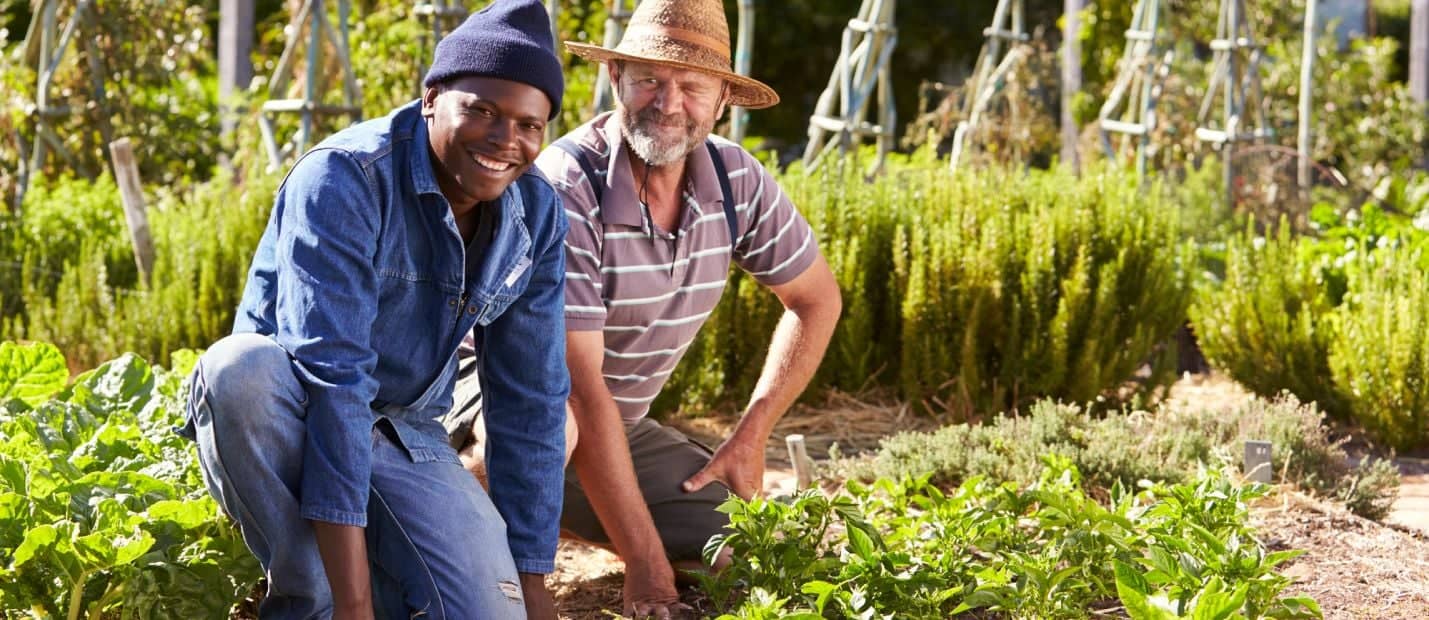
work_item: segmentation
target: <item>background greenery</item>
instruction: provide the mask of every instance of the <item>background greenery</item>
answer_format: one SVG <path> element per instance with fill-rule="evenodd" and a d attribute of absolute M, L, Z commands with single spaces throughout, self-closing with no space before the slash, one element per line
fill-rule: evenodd
<path fill-rule="evenodd" d="M 1425 114 L 1404 89 L 1403 40 L 1317 41 L 1316 100 L 1314 157 L 1324 170 L 1336 169 L 1346 184 L 1322 181 L 1309 202 L 1291 198 L 1284 161 L 1252 154 L 1236 158 L 1238 190 L 1229 208 L 1221 194 L 1218 156 L 1190 139 L 1195 108 L 1204 92 L 1216 3 L 1175 0 L 1167 5 L 1166 35 L 1178 54 L 1162 99 L 1162 127 L 1153 138 L 1153 178 L 1143 186 L 1117 170 L 1123 155 L 1102 164 L 1090 133 L 1082 145 L 1089 163 L 1081 177 L 1036 168 L 1055 162 L 1059 1 L 1034 0 L 1028 4 L 1033 51 L 1005 86 L 977 143 L 977 169 L 950 177 L 939 160 L 952 121 L 938 100 L 959 90 L 919 86 L 925 79 L 959 83 L 974 62 L 993 5 L 904 7 L 894 68 L 901 117 L 913 123 L 908 142 L 924 145 L 868 184 L 849 168 L 831 165 L 810 174 L 796 166 L 780 173 L 781 183 L 813 223 L 844 290 L 846 314 L 817 384 L 849 390 L 882 387 L 950 419 L 970 419 L 1021 408 L 1045 395 L 1077 402 L 1153 397 L 1169 378 L 1170 334 L 1190 314 L 1213 363 L 1263 395 L 1288 390 L 1340 420 L 1358 421 L 1388 443 L 1405 449 L 1425 442 L 1423 320 L 1411 302 L 1423 291 L 1421 230 L 1429 184 L 1410 170 L 1424 158 Z M 0 215 L 0 322 L 6 338 L 42 339 L 59 343 L 76 371 L 131 350 L 163 362 L 173 350 L 205 345 L 224 333 L 278 179 L 259 149 L 252 106 L 269 96 L 267 78 L 281 53 L 287 8 L 278 0 L 258 2 L 254 90 L 240 98 L 238 131 L 219 136 L 214 55 L 217 1 L 181 4 L 142 0 L 98 0 L 101 30 L 91 34 L 109 98 L 102 106 L 88 100 L 87 58 L 75 49 L 57 77 L 56 96 L 84 111 L 59 127 L 78 160 L 47 159 L 21 209 Z M 854 0 L 760 2 L 754 74 L 784 94 L 784 105 L 752 115 L 752 130 L 768 147 L 796 149 L 815 99 L 828 79 L 841 29 L 860 4 Z M 738 400 L 751 386 L 779 308 L 753 281 L 734 273 L 728 297 L 695 344 L 657 407 L 702 409 Z M 405 1 L 358 0 L 349 26 L 365 117 L 377 116 L 416 95 L 417 66 L 432 46 Z M 1286 147 L 1293 127 L 1303 2 L 1249 1 L 1252 28 L 1268 48 L 1264 77 L 1276 147 Z M 12 195 L 35 79 L 18 46 L 30 16 L 28 0 L 0 0 L 0 81 L 5 84 L 0 130 L 0 194 Z M 152 283 L 141 284 L 133 265 L 97 127 L 136 140 L 160 258 Z M 1089 122 L 1115 72 L 1133 2 L 1089 2 L 1082 21 L 1084 87 L 1075 100 L 1077 118 Z M 563 3 L 561 39 L 600 40 L 606 3 L 586 0 Z M 567 57 L 569 90 L 561 121 L 569 128 L 587 117 L 594 67 Z M 1375 4 L 1384 32 L 1397 33 L 1407 14 L 1403 1 Z M 318 126 L 320 136 L 347 122 L 331 118 Z M 1396 222 L 1394 232 L 1375 232 L 1379 221 Z"/>

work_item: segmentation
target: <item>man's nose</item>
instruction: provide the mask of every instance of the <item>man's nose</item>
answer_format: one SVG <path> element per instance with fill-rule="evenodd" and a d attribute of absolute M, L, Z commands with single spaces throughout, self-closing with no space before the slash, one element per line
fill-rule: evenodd
<path fill-rule="evenodd" d="M 682 93 L 676 84 L 672 81 L 665 84 L 657 93 L 654 101 L 657 109 L 664 114 L 674 114 L 679 112 L 683 102 L 683 97 Z"/>

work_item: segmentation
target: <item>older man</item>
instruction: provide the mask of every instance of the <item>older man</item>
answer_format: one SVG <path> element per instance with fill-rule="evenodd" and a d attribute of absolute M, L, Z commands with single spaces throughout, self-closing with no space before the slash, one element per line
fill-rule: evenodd
<path fill-rule="evenodd" d="M 542 577 L 553 569 L 562 489 L 564 404 L 568 394 L 562 321 L 566 221 L 550 183 L 530 169 L 541 147 L 546 122 L 558 112 L 564 85 L 545 10 L 537 0 L 499 0 L 458 27 L 438 45 L 423 97 L 382 117 L 339 132 L 303 156 L 286 177 L 252 264 L 233 334 L 212 346 L 197 364 L 185 435 L 197 440 L 204 479 L 266 571 L 269 589 L 259 611 L 264 618 L 361 618 L 381 617 L 508 618 L 556 616 Z M 476 336 L 477 372 L 487 392 L 491 486 L 489 497 L 461 467 L 436 418 L 450 408 L 458 345 L 466 333 Z"/>
<path fill-rule="evenodd" d="M 612 547 L 626 561 L 625 611 L 663 616 L 678 605 L 674 568 L 700 565 L 703 544 L 728 522 L 716 508 L 731 492 L 748 499 L 762 490 L 765 446 L 775 423 L 807 385 L 824 353 L 842 307 L 838 287 L 808 224 L 757 159 L 739 146 L 709 133 L 730 104 L 762 109 L 779 101 L 769 86 L 731 72 L 728 27 L 720 0 L 646 0 L 640 3 L 620 44 L 613 49 L 567 42 L 571 52 L 606 65 L 617 97 L 617 109 L 582 126 L 542 153 L 537 163 L 562 196 L 568 218 L 566 307 L 567 361 L 573 381 L 569 408 L 580 431 L 566 485 L 562 531 L 591 542 Z M 761 377 L 732 436 L 712 452 L 646 417 L 649 406 L 721 297 L 731 261 L 771 290 L 787 309 L 773 335 Z"/>

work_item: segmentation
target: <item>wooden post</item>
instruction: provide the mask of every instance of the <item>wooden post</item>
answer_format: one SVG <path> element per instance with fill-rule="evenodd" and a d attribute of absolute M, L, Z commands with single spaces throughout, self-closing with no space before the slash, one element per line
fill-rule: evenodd
<path fill-rule="evenodd" d="M 734 62 L 735 72 L 743 76 L 749 76 L 751 71 L 753 38 L 755 23 L 754 0 L 738 0 L 738 20 L 737 41 Z M 745 108 L 736 106 L 731 109 L 730 133 L 729 138 L 736 143 L 741 143 L 746 135 L 748 112 Z"/>
<path fill-rule="evenodd" d="M 253 77 L 251 54 L 254 36 L 254 0 L 220 0 L 219 48 L 218 52 L 219 78 L 219 100 L 222 111 L 221 124 L 223 134 L 230 133 L 238 123 L 230 102 L 235 92 L 243 92 L 248 89 Z"/>
<path fill-rule="evenodd" d="M 811 487 L 813 479 L 813 464 L 807 453 L 805 439 L 802 434 L 791 434 L 786 437 L 786 443 L 790 456 L 790 460 L 795 472 L 797 490 L 802 490 Z"/>
<path fill-rule="evenodd" d="M 1080 173 L 1078 146 L 1080 132 L 1075 117 L 1073 108 L 1076 96 L 1082 86 L 1082 75 L 1081 66 L 1082 56 L 1079 37 L 1080 25 L 1079 19 L 1084 0 L 1065 0 L 1064 9 L 1061 115 L 1062 145 L 1061 156 L 1064 164 L 1069 166 L 1074 173 Z"/>
<path fill-rule="evenodd" d="M 155 256 L 155 252 L 147 220 L 146 207 L 139 174 L 131 143 L 128 138 L 122 138 L 109 144 L 112 157 L 116 182 L 119 186 L 137 266 L 145 286 L 149 285 Z"/>
<path fill-rule="evenodd" d="M 1317 23 L 1317 0 L 1307 0 L 1304 29 L 1300 81 L 1299 106 L 1299 120 L 1297 140 L 1297 180 L 1301 201 L 1307 204 L 1310 198 L 1311 167 L 1310 130 L 1313 120 L 1312 92 L 1314 87 L 1313 76 L 1314 63 L 1316 56 L 1318 30 Z M 1414 0 L 1418 3 L 1429 0 Z"/>
<path fill-rule="evenodd" d="M 1412 97 L 1419 103 L 1429 102 L 1429 0 L 1413 0 L 1411 8 L 1411 23 L 1409 59 L 1409 85 Z"/>

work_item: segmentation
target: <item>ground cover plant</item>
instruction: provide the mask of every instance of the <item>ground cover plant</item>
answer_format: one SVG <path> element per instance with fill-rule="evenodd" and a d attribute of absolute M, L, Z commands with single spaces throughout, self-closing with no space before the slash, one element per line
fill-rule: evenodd
<path fill-rule="evenodd" d="M 234 528 L 206 492 L 192 447 L 170 431 L 179 421 L 185 372 L 197 358 L 192 352 L 176 354 L 173 371 L 152 367 L 134 355 L 124 355 L 70 380 L 65 360 L 53 345 L 0 343 L 0 610 L 3 617 L 88 618 L 222 618 L 251 589 L 260 572 Z"/>
<path fill-rule="evenodd" d="M 1090 496 L 1070 459 L 1049 454 L 1035 483 L 1022 487 L 977 476 L 946 492 L 924 476 L 864 485 L 855 481 L 831 498 L 814 489 L 785 500 L 730 500 L 721 508 L 731 516 L 729 532 L 712 540 L 705 553 L 710 558 L 725 548 L 733 549 L 733 566 L 705 583 L 717 606 L 732 611 L 720 618 L 948 618 L 964 613 L 977 617 L 1036 618 L 1080 618 L 1122 610 L 1131 618 L 1317 618 L 1322 615 L 1314 599 L 1280 595 L 1290 582 L 1275 567 L 1299 554 L 1295 551 L 1268 552 L 1247 524 L 1248 503 L 1268 492 L 1263 485 L 1241 486 L 1210 469 L 1187 482 L 1173 485 L 1149 484 L 1136 491 L 1115 484 L 1104 504 Z"/>
<path fill-rule="evenodd" d="M 1389 461 L 1368 459 L 1351 466 L 1341 440 L 1332 440 L 1322 413 L 1313 405 L 1302 404 L 1289 395 L 1275 400 L 1251 399 L 1228 411 L 1205 410 L 1186 405 L 1163 405 L 1152 411 L 1109 412 L 1102 416 L 1090 416 L 1082 407 L 1043 400 L 1019 416 L 1000 416 L 978 425 L 955 424 L 930 432 L 903 432 L 884 439 L 873 455 L 834 458 L 825 469 L 830 476 L 867 480 L 879 478 L 897 479 L 926 475 L 936 484 L 951 485 L 976 477 L 1029 484 L 1038 479 L 1044 454 L 1064 454 L 1094 488 L 1130 487 L 1145 479 L 1180 484 L 1192 480 L 1200 470 L 1239 462 L 1243 442 L 1249 438 L 1272 442 L 1272 470 L 1277 481 L 1337 500 L 1362 516 L 1377 519 L 1385 517 L 1398 491 L 1398 474 Z"/>

